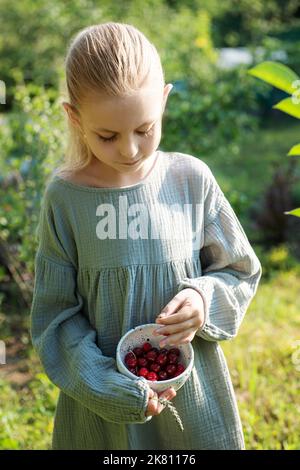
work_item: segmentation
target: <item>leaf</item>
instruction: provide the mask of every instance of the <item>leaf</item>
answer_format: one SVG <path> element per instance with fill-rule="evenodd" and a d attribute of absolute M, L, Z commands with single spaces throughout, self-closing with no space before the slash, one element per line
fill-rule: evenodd
<path fill-rule="evenodd" d="M 293 97 L 289 97 L 280 101 L 280 102 L 273 106 L 274 109 L 278 109 L 283 112 L 292 116 L 298 119 L 300 119 L 300 104 L 297 104 L 293 102 Z"/>
<path fill-rule="evenodd" d="M 248 73 L 274 86 L 279 89 L 284 91 L 292 95 L 296 90 L 296 85 L 293 83 L 300 79 L 296 73 L 288 67 L 280 63 L 271 61 L 265 61 L 248 70 Z"/>
<path fill-rule="evenodd" d="M 287 155 L 290 156 L 300 156 L 300 144 L 297 144 L 292 147 Z"/>
<path fill-rule="evenodd" d="M 291 215 L 293 215 L 297 217 L 300 217 L 300 208 L 298 208 L 291 211 L 287 212 L 284 212 L 284 214 Z"/>

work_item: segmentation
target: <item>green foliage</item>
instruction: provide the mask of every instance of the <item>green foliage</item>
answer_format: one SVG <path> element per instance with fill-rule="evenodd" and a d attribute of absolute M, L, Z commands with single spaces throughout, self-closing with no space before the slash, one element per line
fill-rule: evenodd
<path fill-rule="evenodd" d="M 132 24 L 141 30 L 155 45 L 160 53 L 167 77 L 179 79 L 185 76 L 208 78 L 213 76 L 213 69 L 210 64 L 216 59 L 210 39 L 210 16 L 204 11 L 195 12 L 184 7 L 178 12 L 168 8 L 162 0 L 133 0 L 122 4 L 105 0 L 100 3 L 94 0 L 74 0 L 70 3 L 57 0 L 51 4 L 51 10 L 46 0 L 25 0 L 21 2 L 11 2 L 3 0 L 0 3 L 0 16 L 2 20 L 0 47 L 1 78 L 7 85 L 7 101 L 11 104 L 13 100 L 13 86 L 21 81 L 33 82 L 37 85 L 58 89 L 64 66 L 63 61 L 70 39 L 81 29 L 89 25 L 110 21 L 117 21 Z M 151 18 L 155 9 L 156 21 L 146 21 Z"/>
<path fill-rule="evenodd" d="M 282 64 L 270 61 L 266 61 L 250 69 L 248 73 L 292 95 L 292 97 L 286 98 L 272 107 L 278 109 L 287 114 L 300 119 L 300 106 L 299 95 L 300 77 L 288 67 Z M 300 217 L 300 207 L 291 211 L 284 213 Z M 298 145 L 292 147 L 288 155 L 298 155 Z"/>
<path fill-rule="evenodd" d="M 63 155 L 65 128 L 57 93 L 52 89 L 46 90 L 42 87 L 32 84 L 26 85 L 16 86 L 14 110 L 5 117 L 5 125 L 1 126 L 0 131 L 1 149 L 0 147 L 1 176 L 2 183 L 12 170 L 18 175 L 18 188 L 11 184 L 8 188 L 0 187 L 0 198 L 2 203 L 0 210 L 0 237 L 9 243 L 17 244 L 19 249 L 19 260 L 24 262 L 28 271 L 33 273 L 33 263 L 36 246 L 35 241 L 35 230 L 37 226 L 40 204 L 46 181 L 59 160 Z"/>
<path fill-rule="evenodd" d="M 182 4 L 180 9 L 173 11 L 161 0 L 144 1 L 140 0 L 132 0 L 126 3 L 126 9 L 120 11 L 116 10 L 113 14 L 113 20 L 122 22 L 132 24 L 143 32 L 156 47 L 160 55 L 165 73 L 166 80 L 182 80 L 189 76 L 189 81 L 194 81 L 197 83 L 202 80 L 213 82 L 216 70 L 215 67 L 216 56 L 211 39 L 211 15 L 204 9 L 192 10 Z M 145 21 L 145 19 L 152 17 L 155 8 L 155 21 Z"/>
<path fill-rule="evenodd" d="M 297 156 L 295 155 L 299 156 L 300 154 L 300 144 L 297 144 L 293 146 L 288 153 L 288 156 Z"/>
<path fill-rule="evenodd" d="M 218 47 L 236 47 L 259 43 L 270 33 L 279 30 L 287 24 L 291 27 L 296 21 L 296 12 L 299 5 L 298 0 L 254 0 L 222 0 L 222 3 L 218 0 L 185 0 L 184 6 L 194 11 L 200 8 L 207 11 L 212 18 L 213 34 L 213 42 Z M 166 3 L 179 12 L 183 2 L 180 0 L 167 0 Z"/>
<path fill-rule="evenodd" d="M 201 158 L 210 156 L 214 154 L 221 161 L 239 153 L 246 132 L 257 130 L 257 120 L 254 115 L 257 109 L 254 98 L 254 87 L 250 85 L 246 72 L 243 68 L 236 70 L 220 73 L 213 83 L 204 82 L 192 83 L 185 82 L 186 88 L 177 92 L 175 82 L 175 90 L 171 92 L 166 111 L 166 120 L 164 129 L 163 144 L 166 150 L 176 150 L 197 155 Z"/>
<path fill-rule="evenodd" d="M 261 44 L 262 40 L 269 34 L 278 29 L 283 25 L 287 24 L 291 25 L 296 22 L 295 13 L 299 5 L 297 0 L 267 0 L 224 0 L 219 2 L 217 7 L 212 4 L 211 8 L 215 9 L 215 17 L 213 22 L 215 35 L 213 37 L 214 43 L 219 47 L 235 47 Z"/>
<path fill-rule="evenodd" d="M 259 64 L 252 68 L 248 72 L 249 74 L 258 78 L 292 95 L 295 91 L 295 86 L 294 88 L 293 83 L 299 78 L 296 73 L 291 70 L 283 64 L 275 62 L 270 61 L 266 61 Z"/>
<path fill-rule="evenodd" d="M 6 82 L 9 102 L 13 100 L 12 87 L 21 80 L 34 81 L 36 85 L 58 87 L 60 71 L 62 60 L 66 45 L 73 33 L 85 25 L 102 21 L 104 6 L 110 2 L 101 2 L 101 7 L 95 1 L 85 0 L 74 0 L 70 3 L 58 0 L 51 3 L 51 9 L 47 0 L 28 0 L 12 2 L 8 0 L 1 0 L 0 5 L 1 29 L 0 51 L 1 73 L 1 79 Z"/>

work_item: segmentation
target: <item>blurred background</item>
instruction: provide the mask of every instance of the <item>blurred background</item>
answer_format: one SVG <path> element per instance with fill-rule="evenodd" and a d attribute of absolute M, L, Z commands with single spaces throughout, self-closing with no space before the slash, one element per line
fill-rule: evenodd
<path fill-rule="evenodd" d="M 52 171 L 63 158 L 67 125 L 61 102 L 66 98 L 64 83 L 64 56 L 71 37 L 80 29 L 88 25 L 109 21 L 129 23 L 140 29 L 157 47 L 164 67 L 166 82 L 174 85 L 169 97 L 163 121 L 163 135 L 159 149 L 193 154 L 208 164 L 239 218 L 263 266 L 263 276 L 257 293 L 248 310 L 238 336 L 231 342 L 221 344 L 228 362 L 243 424 L 247 449 L 300 449 L 300 412 L 299 393 L 300 361 L 300 218 L 283 213 L 300 206 L 300 182 L 299 157 L 287 157 L 288 150 L 300 140 L 299 121 L 271 107 L 287 94 L 249 75 L 248 69 L 266 60 L 281 62 L 300 75 L 300 2 L 296 0 L 131 0 L 125 1 L 91 0 L 53 1 L 39 0 L 0 0 L 0 79 L 3 83 L 0 109 L 0 343 L 2 350 L 0 357 L 0 449 L 49 449 L 58 389 L 48 380 L 32 347 L 29 334 L 29 317 L 34 280 L 35 233 L 44 186 Z"/>

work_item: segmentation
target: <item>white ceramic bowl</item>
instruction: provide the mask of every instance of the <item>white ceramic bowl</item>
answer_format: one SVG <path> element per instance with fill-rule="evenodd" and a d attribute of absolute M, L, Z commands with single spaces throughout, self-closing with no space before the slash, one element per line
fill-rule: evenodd
<path fill-rule="evenodd" d="M 124 362 L 124 358 L 128 352 L 148 341 L 152 344 L 153 347 L 160 349 L 159 343 L 163 337 L 162 335 L 156 336 L 153 335 L 153 331 L 159 328 L 159 324 L 153 323 L 155 324 L 149 324 L 141 325 L 127 332 L 120 340 L 117 347 L 116 357 L 117 367 L 120 372 L 133 379 L 137 379 L 137 376 L 128 370 Z M 158 381 L 151 381 L 144 379 L 154 391 L 159 392 L 163 391 L 172 386 L 177 391 L 182 387 L 188 378 L 192 370 L 194 362 L 194 353 L 192 345 L 189 343 L 177 345 L 176 347 L 180 350 L 181 354 L 180 362 L 186 367 L 183 373 L 171 379 Z M 174 346 L 166 345 L 166 349 L 170 349 L 176 346 Z"/>

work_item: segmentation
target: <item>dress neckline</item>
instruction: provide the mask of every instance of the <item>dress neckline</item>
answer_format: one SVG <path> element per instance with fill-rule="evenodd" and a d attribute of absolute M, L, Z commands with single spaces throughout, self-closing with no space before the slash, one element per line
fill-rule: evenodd
<path fill-rule="evenodd" d="M 128 186 L 114 187 L 103 187 L 87 186 L 73 182 L 67 180 L 62 177 L 55 174 L 53 176 L 53 180 L 55 180 L 74 189 L 92 192 L 112 192 L 133 190 L 146 185 L 151 181 L 158 172 L 161 162 L 162 154 L 161 156 L 162 151 L 156 150 L 156 156 L 155 161 L 151 170 L 147 175 L 147 176 L 137 183 Z"/>

